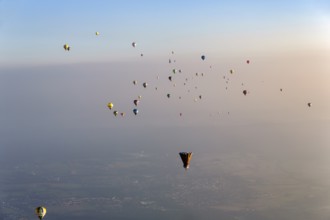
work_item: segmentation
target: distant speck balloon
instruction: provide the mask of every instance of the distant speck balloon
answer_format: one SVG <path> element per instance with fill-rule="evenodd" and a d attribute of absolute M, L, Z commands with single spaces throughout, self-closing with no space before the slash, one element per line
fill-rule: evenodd
<path fill-rule="evenodd" d="M 65 51 L 69 51 L 70 50 L 70 46 L 68 44 L 64 44 L 63 48 L 64 48 Z"/>

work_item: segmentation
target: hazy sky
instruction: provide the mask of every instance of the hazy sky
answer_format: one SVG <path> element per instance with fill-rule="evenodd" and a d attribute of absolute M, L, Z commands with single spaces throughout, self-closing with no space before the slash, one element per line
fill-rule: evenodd
<path fill-rule="evenodd" d="M 20 1 L 0 1 L 0 69 L 3 74 L 3 103 L 12 102 L 13 98 L 9 98 L 5 94 L 15 95 L 19 99 L 19 94 L 31 95 L 35 101 L 50 106 L 62 100 L 55 93 L 64 90 L 74 98 L 79 96 L 89 97 L 89 101 L 81 100 L 88 110 L 98 107 L 104 111 L 104 104 L 111 101 L 121 105 L 124 112 L 131 112 L 133 100 L 139 95 L 144 95 L 145 115 L 154 116 L 159 119 L 182 112 L 196 118 L 200 118 L 219 113 L 223 114 L 229 112 L 236 114 L 234 118 L 239 121 L 243 119 L 279 120 L 306 119 L 329 119 L 329 83 L 330 17 L 330 3 L 325 1 L 139 1 Z M 173 68 L 182 69 L 184 73 L 175 75 L 174 83 L 178 85 L 174 88 L 167 79 Z M 314 102 L 313 114 L 306 115 L 302 110 L 310 102 Z M 203 103 L 197 104 L 191 101 L 203 94 Z M 195 72 L 204 72 L 207 77 L 194 78 Z M 72 47 L 69 52 L 62 50 L 66 42 Z M 247 89 L 251 95 L 247 97 L 242 96 L 242 89 Z M 145 81 L 149 83 L 148 90 L 143 89 L 141 85 Z M 133 87 L 132 80 L 138 80 L 139 86 Z M 168 58 L 178 61 L 169 65 Z M 172 96 L 171 101 L 165 98 L 169 92 Z M 206 55 L 206 61 L 199 59 L 202 54 Z M 136 49 L 130 45 L 133 41 L 137 43 Z M 245 63 L 246 59 L 252 60 L 250 66 Z M 229 74 L 230 69 L 236 70 L 234 75 Z M 183 86 L 185 79 L 189 79 L 187 86 Z M 279 92 L 280 88 L 284 89 L 283 97 Z M 19 75 L 27 73 L 26 78 Z M 52 77 L 43 75 L 56 74 Z M 101 35 L 95 36 L 97 30 Z M 34 102 L 28 102 L 32 107 Z M 159 87 L 158 93 L 154 90 Z"/>
<path fill-rule="evenodd" d="M 158 57 L 166 56 L 170 51 L 174 50 L 181 54 L 190 55 L 205 53 L 214 57 L 230 56 L 240 54 L 255 54 L 275 52 L 328 49 L 330 45 L 330 1 L 314 1 L 310 0 L 298 1 L 178 1 L 171 0 L 165 1 L 29 1 L 19 0 L 15 1 L 4 0 L 0 2 L 0 66 L 11 66 L 21 64 L 34 65 L 54 63 L 83 62 L 105 62 L 121 60 L 126 60 L 133 57 L 131 42 L 136 41 L 138 45 L 137 50 L 147 56 Z M 62 47 L 66 43 L 70 44 L 72 48 L 70 55 L 65 54 Z M 100 36 L 96 39 L 94 32 L 100 32 Z"/>
<path fill-rule="evenodd" d="M 92 1 L 72 0 L 68 1 L 0 0 L 0 180 L 0 219 L 30 219 L 36 206 L 44 203 L 49 209 L 48 219 L 60 219 L 70 211 L 69 219 L 90 219 L 90 210 L 99 210 L 98 203 L 103 204 L 105 213 L 99 213 L 94 219 L 209 219 L 217 219 L 222 216 L 227 219 L 326 219 L 329 215 L 329 189 L 330 55 L 330 1 L 274 1 L 181 1 L 177 0 L 157 1 Z M 194 151 L 191 169 L 185 173 L 178 155 L 179 151 Z M 136 117 L 131 110 L 135 107 L 132 101 L 140 96 L 139 113 Z M 68 205 L 72 199 L 78 201 L 79 209 L 72 211 Z M 112 115 L 114 110 L 127 113 L 124 117 Z M 72 47 L 69 53 L 62 48 L 66 42 Z M 107 108 L 107 102 L 114 102 L 113 111 Z M 143 89 L 142 82 L 148 82 L 148 87 Z M 242 90 L 247 90 L 248 94 L 244 97 Z M 133 49 L 132 42 L 138 45 Z"/>

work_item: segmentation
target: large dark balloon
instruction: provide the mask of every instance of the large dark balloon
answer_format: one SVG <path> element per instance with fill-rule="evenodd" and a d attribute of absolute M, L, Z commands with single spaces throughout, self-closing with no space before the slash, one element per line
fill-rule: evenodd
<path fill-rule="evenodd" d="M 189 167 L 192 154 L 192 152 L 180 152 L 179 154 L 183 163 L 183 167 L 186 169 L 190 168 Z"/>
<path fill-rule="evenodd" d="M 202 55 L 201 58 L 203 60 L 205 60 L 206 56 L 205 58 L 205 55 Z"/>

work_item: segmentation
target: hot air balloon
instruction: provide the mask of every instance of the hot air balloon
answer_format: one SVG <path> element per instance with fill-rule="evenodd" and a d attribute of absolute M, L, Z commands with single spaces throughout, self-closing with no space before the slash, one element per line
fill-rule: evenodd
<path fill-rule="evenodd" d="M 249 64 L 250 62 L 250 60 L 246 60 L 246 63 Z"/>
<path fill-rule="evenodd" d="M 136 43 L 134 42 L 132 42 L 132 46 L 135 48 L 136 47 Z"/>
<path fill-rule="evenodd" d="M 114 103 L 109 102 L 108 105 L 107 105 L 110 110 L 112 109 L 114 105 L 112 104 Z"/>
<path fill-rule="evenodd" d="M 99 34 L 99 32 L 95 32 L 95 35 L 98 36 Z"/>
<path fill-rule="evenodd" d="M 247 90 L 243 90 L 243 94 L 246 95 L 247 95 Z"/>
<path fill-rule="evenodd" d="M 177 71 L 178 70 L 174 69 L 171 71 L 175 74 Z"/>
<path fill-rule="evenodd" d="M 233 74 L 234 72 L 233 68 L 232 70 L 231 68 L 230 73 Z"/>
<path fill-rule="evenodd" d="M 309 106 L 307 107 L 311 107 L 312 105 L 312 103 L 310 102 L 306 104 Z"/>
<path fill-rule="evenodd" d="M 70 50 L 70 46 L 68 44 L 64 44 L 63 48 L 64 48 L 65 51 L 69 51 Z"/>
<path fill-rule="evenodd" d="M 138 113 L 138 109 L 133 109 L 133 112 L 136 116 Z"/>
<path fill-rule="evenodd" d="M 134 100 L 133 102 L 135 106 L 137 106 L 139 102 L 139 100 Z"/>
<path fill-rule="evenodd" d="M 45 207 L 39 206 L 41 207 L 37 207 L 35 210 L 35 212 L 39 219 L 42 220 L 46 214 L 47 211 Z"/>
<path fill-rule="evenodd" d="M 205 58 L 205 55 L 202 55 L 201 58 L 203 60 L 205 60 L 206 56 Z"/>
<path fill-rule="evenodd" d="M 114 111 L 113 113 L 115 117 L 116 116 L 118 115 L 118 111 Z"/>
<path fill-rule="evenodd" d="M 169 94 L 167 94 L 167 96 L 169 99 L 171 95 Z"/>
<path fill-rule="evenodd" d="M 171 82 L 172 80 L 172 76 L 169 76 L 168 78 Z"/>
<path fill-rule="evenodd" d="M 120 113 L 123 118 L 125 116 L 125 112 L 121 112 L 123 113 Z"/>
<path fill-rule="evenodd" d="M 133 84 L 136 85 L 137 83 L 136 79 L 135 81 L 134 79 Z"/>
<path fill-rule="evenodd" d="M 142 96 L 140 95 L 139 94 L 138 99 L 141 100 Z"/>
<path fill-rule="evenodd" d="M 144 89 L 145 88 L 146 88 L 148 84 L 145 82 L 143 84 Z"/>
<path fill-rule="evenodd" d="M 180 152 L 179 154 L 183 163 L 183 167 L 186 169 L 188 169 L 190 164 L 190 161 L 192 156 L 192 152 Z"/>

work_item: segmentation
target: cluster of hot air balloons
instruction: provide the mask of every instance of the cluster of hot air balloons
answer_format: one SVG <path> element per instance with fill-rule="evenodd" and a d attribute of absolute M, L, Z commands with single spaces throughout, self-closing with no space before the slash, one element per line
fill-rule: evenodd
<path fill-rule="evenodd" d="M 184 169 L 187 170 L 189 167 L 192 156 L 192 152 L 180 152 L 179 155 L 183 164 Z M 174 74 L 182 73 L 182 69 L 170 68 L 169 71 L 170 74 L 167 78 L 170 83 L 175 82 L 176 77 L 178 76 Z M 47 211 L 45 207 L 40 206 L 35 209 L 35 212 L 39 219 L 42 220 L 45 216 Z M 133 100 L 134 107 L 132 111 L 135 116 L 139 113 L 138 107 L 140 104 L 142 98 L 139 94 L 138 98 Z M 120 115 L 123 117 L 125 116 L 125 112 L 119 112 L 118 110 L 114 110 L 113 109 L 115 105 L 111 102 L 108 102 L 107 105 L 108 108 L 111 112 L 113 110 L 113 115 L 116 116 Z M 188 81 L 197 77 L 204 77 L 204 73 L 200 73 L 196 72 L 190 79 L 188 75 L 183 82 L 184 86 L 188 85 Z M 222 76 L 226 84 L 229 84 L 231 75 L 235 73 L 234 69 L 229 69 L 229 75 Z M 68 43 L 64 43 L 63 47 L 65 51 L 70 51 L 71 48 Z M 171 57 L 167 60 L 169 64 L 176 63 L 175 57 Z M 202 99 L 203 95 L 201 94 L 194 98 L 194 103 Z M 206 62 L 206 55 L 202 54 L 200 58 L 202 62 Z M 244 96 L 251 93 L 245 88 L 242 92 Z M 132 41 L 131 45 L 133 48 L 137 48 L 137 43 Z M 142 85 L 145 89 L 149 86 L 147 82 L 143 82 Z M 170 93 L 166 93 L 166 97 L 169 99 L 173 97 Z M 134 86 L 138 85 L 138 80 L 132 80 Z M 312 108 L 312 103 L 308 101 L 307 106 Z M 248 58 L 246 61 L 246 64 L 250 64 L 251 62 Z M 99 32 L 95 32 L 96 37 L 100 35 Z M 177 83 L 174 83 L 172 87 L 176 87 Z M 180 111 L 179 115 L 181 116 L 184 114 Z M 174 51 L 171 51 L 171 54 L 174 55 Z M 196 85 L 194 89 L 199 89 Z M 158 91 L 158 86 L 154 88 Z M 280 87 L 280 92 L 284 91 Z M 181 100 L 181 95 L 177 97 Z M 139 54 L 142 58 L 143 53 Z M 190 89 L 186 90 L 189 94 Z M 225 86 L 226 90 L 228 89 L 228 86 Z M 244 86 L 244 82 L 240 85 Z M 209 67 L 212 68 L 211 64 Z M 156 77 L 159 79 L 159 76 Z M 228 113 L 229 116 L 229 112 Z"/>
<path fill-rule="evenodd" d="M 137 99 L 133 101 L 135 107 L 133 110 L 133 115 L 137 115 L 139 111 L 137 108 L 140 99 Z M 176 83 L 173 75 L 169 75 L 171 76 L 168 76 L 168 80 L 175 83 L 173 83 L 173 87 L 177 87 L 177 83 Z M 120 112 L 120 113 L 116 110 L 114 110 L 113 113 L 115 116 L 122 115 L 120 116 L 125 116 L 125 112 Z M 173 74 L 182 73 L 181 69 L 172 68 L 172 72 Z M 70 51 L 71 47 L 66 42 L 63 47 L 65 51 Z M 175 64 L 176 60 L 175 57 L 169 57 L 168 61 L 170 65 L 173 61 Z M 225 80 L 226 84 L 229 84 L 230 80 L 229 76 L 225 76 L 223 77 Z M 198 99 L 202 99 L 202 95 L 197 96 L 199 97 L 193 97 L 194 102 L 198 102 Z M 244 89 L 242 92 L 244 96 L 248 96 L 246 95 L 250 93 L 248 90 Z M 206 62 L 206 55 L 202 54 L 200 57 L 201 60 Z M 137 44 L 134 40 L 131 44 L 132 48 L 137 48 Z M 146 88 L 148 87 L 148 83 L 143 81 L 142 85 L 145 89 Z M 108 103 L 108 107 L 111 111 L 113 107 L 113 103 L 109 102 L 111 103 Z M 231 75 L 235 73 L 234 69 L 229 69 L 229 72 Z M 196 77 L 200 76 L 204 76 L 204 73 L 196 73 Z M 167 93 L 165 97 L 170 98 L 172 97 L 171 93 Z M 245 59 L 246 64 L 250 64 L 251 63 L 250 59 Z M 183 84 L 184 86 L 188 85 L 188 78 L 186 78 L 186 80 Z M 133 84 L 137 86 L 137 80 L 133 80 Z M 99 36 L 100 32 L 96 31 L 94 35 Z M 307 103 L 307 107 L 311 107 L 311 103 Z M 171 51 L 171 55 L 173 56 L 175 51 Z M 187 89 L 188 93 L 190 93 L 191 89 Z M 228 90 L 228 85 L 226 85 L 225 89 Z M 158 90 L 158 87 L 155 87 L 155 90 Z M 180 100 L 182 96 L 180 94 L 179 98 Z M 197 85 L 194 89 L 198 89 Z M 182 112 L 178 115 L 182 116 Z M 209 68 L 212 68 L 211 64 Z M 159 76 L 157 76 L 157 79 L 159 79 Z M 143 56 L 142 52 L 140 55 Z M 282 88 L 280 90 L 282 93 Z M 242 86 L 244 85 L 242 82 Z"/>

